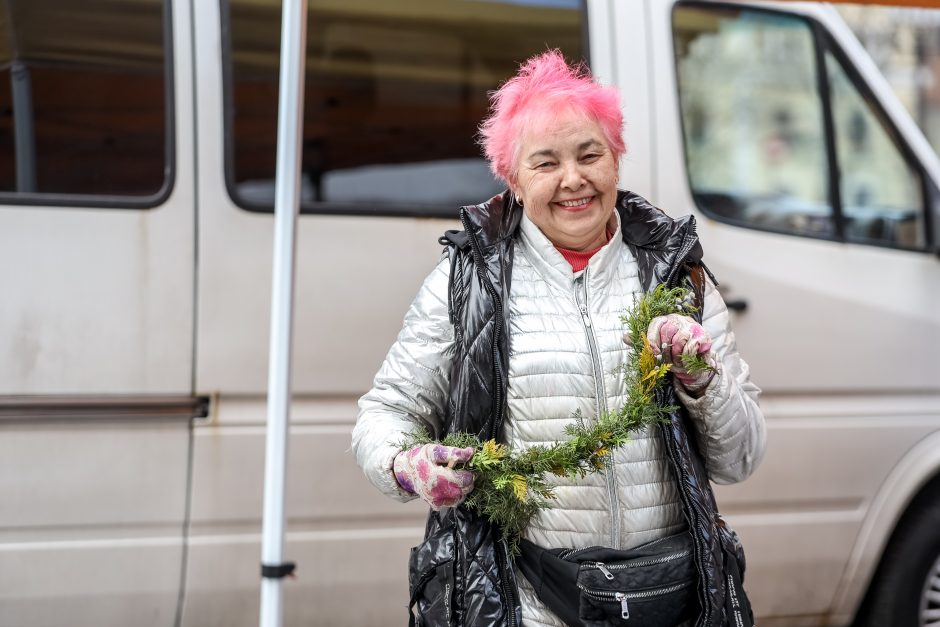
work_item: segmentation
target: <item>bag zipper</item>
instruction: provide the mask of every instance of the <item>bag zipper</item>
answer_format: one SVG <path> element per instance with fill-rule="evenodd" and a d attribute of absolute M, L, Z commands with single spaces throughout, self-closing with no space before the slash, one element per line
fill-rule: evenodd
<path fill-rule="evenodd" d="M 579 553 L 591 550 L 597 549 L 610 548 L 597 545 L 594 545 L 586 547 L 569 549 L 562 552 L 558 554 L 558 559 L 567 559 Z"/>
<path fill-rule="evenodd" d="M 577 587 L 588 596 L 597 600 L 605 601 L 609 602 L 614 601 L 619 602 L 621 606 L 621 617 L 624 619 L 630 619 L 629 608 L 629 601 L 634 600 L 647 599 L 665 595 L 681 590 L 692 585 L 692 582 L 685 582 L 665 587 L 644 591 L 632 592 L 613 592 L 594 590 L 587 588 L 579 583 Z"/>
<path fill-rule="evenodd" d="M 612 571 L 624 570 L 641 567 L 656 565 L 666 563 L 691 555 L 691 549 L 686 549 L 681 551 L 656 558 L 625 564 L 609 564 L 602 562 L 586 562 L 581 564 L 580 570 L 596 569 L 601 571 L 608 580 L 613 580 L 614 578 Z"/>

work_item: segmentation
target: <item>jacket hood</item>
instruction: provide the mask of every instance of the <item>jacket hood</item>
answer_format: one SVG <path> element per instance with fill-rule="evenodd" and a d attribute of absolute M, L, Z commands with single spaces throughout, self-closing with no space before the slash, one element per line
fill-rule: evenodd
<path fill-rule="evenodd" d="M 508 189 L 482 203 L 460 207 L 461 220 L 467 228 L 472 228 L 480 243 L 483 248 L 488 248 L 507 238 L 516 234 L 523 214 L 522 206 L 516 202 L 513 194 Z"/>
<path fill-rule="evenodd" d="M 624 240 L 637 258 L 641 268 L 641 276 L 646 277 L 645 288 L 650 291 L 655 285 L 654 277 L 670 286 L 676 278 L 680 258 L 686 263 L 700 263 L 702 258 L 702 248 L 697 236 L 694 216 L 690 215 L 676 219 L 672 218 L 640 196 L 631 192 L 618 192 L 617 210 L 621 218 L 621 229 Z M 638 255 L 638 249 L 643 249 L 650 254 Z"/>
<path fill-rule="evenodd" d="M 628 244 L 645 248 L 662 250 L 668 248 L 677 243 L 676 239 L 681 233 L 690 219 L 695 220 L 690 216 L 674 219 L 642 197 L 632 192 L 626 191 L 618 191 L 616 208 L 621 218 L 621 228 L 624 239 Z"/>

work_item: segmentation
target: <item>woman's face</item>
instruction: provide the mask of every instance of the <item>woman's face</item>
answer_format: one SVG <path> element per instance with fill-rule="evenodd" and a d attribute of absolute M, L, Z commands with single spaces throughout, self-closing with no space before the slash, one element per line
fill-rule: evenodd
<path fill-rule="evenodd" d="M 600 126 L 594 121 L 575 115 L 567 115 L 541 133 L 524 136 L 522 140 L 516 180 L 511 190 L 522 202 L 526 214 L 555 246 L 581 251 L 598 248 L 607 242 L 606 229 L 615 206 L 617 190 L 617 163 L 605 140 Z"/>

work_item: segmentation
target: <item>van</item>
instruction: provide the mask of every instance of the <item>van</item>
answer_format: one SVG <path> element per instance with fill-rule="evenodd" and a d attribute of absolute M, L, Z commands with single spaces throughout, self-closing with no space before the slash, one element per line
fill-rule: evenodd
<path fill-rule="evenodd" d="M 309 12 L 301 216 L 299 220 L 286 557 L 299 563 L 297 579 L 285 581 L 285 625 L 353 626 L 405 624 L 407 551 L 422 537 L 425 507 L 386 500 L 365 482 L 348 449 L 357 404 L 394 339 L 408 304 L 442 252 L 437 237 L 457 225 L 455 208 L 500 192 L 472 140 L 491 91 L 525 58 L 550 46 L 589 62 L 597 77 L 620 88 L 628 127 L 620 182 L 675 215 L 696 214 L 707 262 L 721 283 L 741 351 L 763 391 L 769 444 L 763 464 L 748 482 L 717 488 L 721 509 L 742 536 L 748 555 L 746 584 L 761 625 L 928 625 L 940 617 L 940 169 L 937 156 L 835 9 L 814 3 L 564 0 L 311 0 Z M 234 627 L 258 623 L 258 607 L 280 4 L 274 0 L 5 1 L 0 94 L 0 275 L 5 295 L 0 315 L 0 626 Z"/>

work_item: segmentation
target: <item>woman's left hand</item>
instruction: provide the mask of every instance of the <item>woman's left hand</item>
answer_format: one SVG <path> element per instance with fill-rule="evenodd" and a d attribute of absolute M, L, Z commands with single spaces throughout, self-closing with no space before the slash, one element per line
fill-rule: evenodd
<path fill-rule="evenodd" d="M 648 327 L 647 336 L 654 354 L 665 362 L 672 364 L 671 371 L 684 388 L 693 394 L 702 391 L 714 377 L 718 360 L 712 349 L 712 339 L 704 328 L 690 317 L 677 314 L 655 317 Z M 687 372 L 681 359 L 682 354 L 693 356 L 700 355 L 712 368 L 695 374 Z"/>

